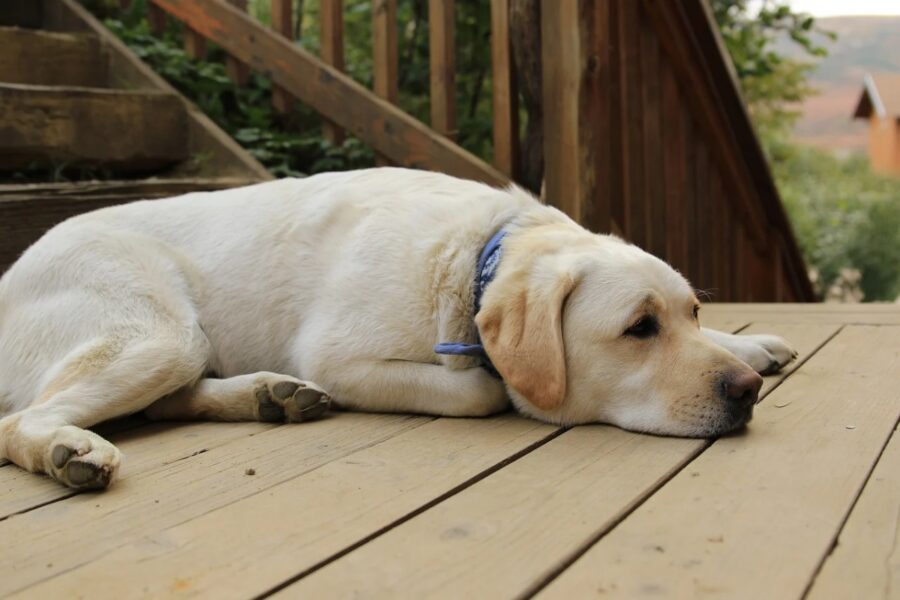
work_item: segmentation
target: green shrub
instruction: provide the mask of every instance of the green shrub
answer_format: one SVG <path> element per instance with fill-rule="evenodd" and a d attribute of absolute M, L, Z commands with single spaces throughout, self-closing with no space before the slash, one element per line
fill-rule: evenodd
<path fill-rule="evenodd" d="M 349 138 L 340 146 L 333 145 L 321 136 L 321 120 L 313 111 L 298 104 L 295 110 L 286 117 L 277 115 L 271 105 L 271 82 L 266 78 L 253 73 L 247 86 L 237 86 L 228 78 L 224 62 L 225 55 L 219 48 L 211 47 L 208 60 L 196 60 L 189 57 L 181 47 L 177 31 L 171 28 L 161 37 L 152 36 L 145 18 L 135 18 L 131 25 L 119 20 L 107 19 L 104 24 L 125 42 L 136 54 L 195 104 L 276 176 L 298 176 L 316 172 L 369 167 L 374 163 L 373 151 L 354 138 Z"/>
<path fill-rule="evenodd" d="M 846 159 L 839 159 L 824 151 L 795 145 L 774 143 L 769 148 L 777 181 L 800 244 L 809 263 L 818 270 L 821 282 L 826 286 L 837 279 L 842 268 L 856 268 L 862 273 L 861 286 L 867 300 L 893 300 L 900 296 L 900 180 L 872 174 L 865 156 L 855 155 Z"/>

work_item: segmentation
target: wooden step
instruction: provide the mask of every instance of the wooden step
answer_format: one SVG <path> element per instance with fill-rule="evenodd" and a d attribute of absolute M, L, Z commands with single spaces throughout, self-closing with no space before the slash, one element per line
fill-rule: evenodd
<path fill-rule="evenodd" d="M 151 179 L 132 181 L 96 181 L 72 183 L 50 183 L 15 185 L 0 185 L 0 275 L 17 259 L 20 254 L 52 227 L 68 218 L 88 211 L 138 200 L 170 197 L 192 192 L 231 188 L 257 183 L 256 178 L 192 178 L 188 179 Z"/>
<path fill-rule="evenodd" d="M 187 116 L 181 100 L 175 94 L 153 91 L 135 91 L 13 84 L 0 84 L 0 171 L 8 172 L 39 166 L 66 166 L 103 169 L 109 172 L 126 175 L 158 171 L 188 158 Z"/>
<path fill-rule="evenodd" d="M 0 26 L 0 82 L 24 84 L 105 87 L 107 80 L 107 60 L 98 37 L 88 34 L 60 33 Z"/>

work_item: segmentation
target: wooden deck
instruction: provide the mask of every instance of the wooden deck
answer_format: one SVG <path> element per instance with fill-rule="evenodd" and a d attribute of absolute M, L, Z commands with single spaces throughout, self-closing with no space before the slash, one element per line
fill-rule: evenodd
<path fill-rule="evenodd" d="M 615 597 L 722 598 L 900 598 L 900 436 L 894 435 L 900 415 L 900 306 L 707 305 L 703 322 L 726 330 L 781 333 L 801 351 L 800 361 L 786 373 L 767 378 L 764 398 L 747 433 L 712 441 L 640 436 L 602 425 L 562 429 L 511 415 L 472 420 L 393 415 L 340 414 L 311 424 L 119 424 L 110 436 L 127 455 L 122 478 L 107 493 L 75 494 L 11 465 L 0 466 L 0 596 L 114 598 L 200 595 L 213 598 L 290 597 L 402 597 L 497 598 L 531 596 L 546 598 Z"/>

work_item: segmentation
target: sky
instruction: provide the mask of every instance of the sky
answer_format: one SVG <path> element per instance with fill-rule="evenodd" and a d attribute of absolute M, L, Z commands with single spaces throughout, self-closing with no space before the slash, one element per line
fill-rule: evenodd
<path fill-rule="evenodd" d="M 818 17 L 853 15 L 900 15 L 900 0 L 790 0 L 791 8 L 799 12 L 806 12 Z"/>

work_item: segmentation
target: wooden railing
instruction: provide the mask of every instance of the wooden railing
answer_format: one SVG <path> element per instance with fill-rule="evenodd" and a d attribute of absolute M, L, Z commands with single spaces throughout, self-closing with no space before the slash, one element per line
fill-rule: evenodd
<path fill-rule="evenodd" d="M 813 300 L 812 290 L 788 221 L 704 0 L 545 0 L 540 3 L 540 98 L 543 117 L 544 198 L 594 231 L 616 232 L 670 262 L 718 300 Z M 292 0 L 271 0 L 271 29 L 247 16 L 245 0 L 152 0 L 150 22 L 161 27 L 163 11 L 187 25 L 184 43 L 189 54 L 201 56 L 209 39 L 230 53 L 228 71 L 237 83 L 245 82 L 249 68 L 269 75 L 273 82 L 273 104 L 286 112 L 295 100 L 310 106 L 324 118 L 325 135 L 334 142 L 352 134 L 375 148 L 379 162 L 436 170 L 500 186 L 521 177 L 519 91 L 510 36 L 511 7 L 537 6 L 533 0 L 490 0 L 493 143 L 493 166 L 456 145 L 455 0 L 429 0 L 431 126 L 398 108 L 397 0 L 372 0 L 373 90 L 367 89 L 343 73 L 343 0 L 320 0 L 321 56 L 315 56 L 292 42 Z"/>

